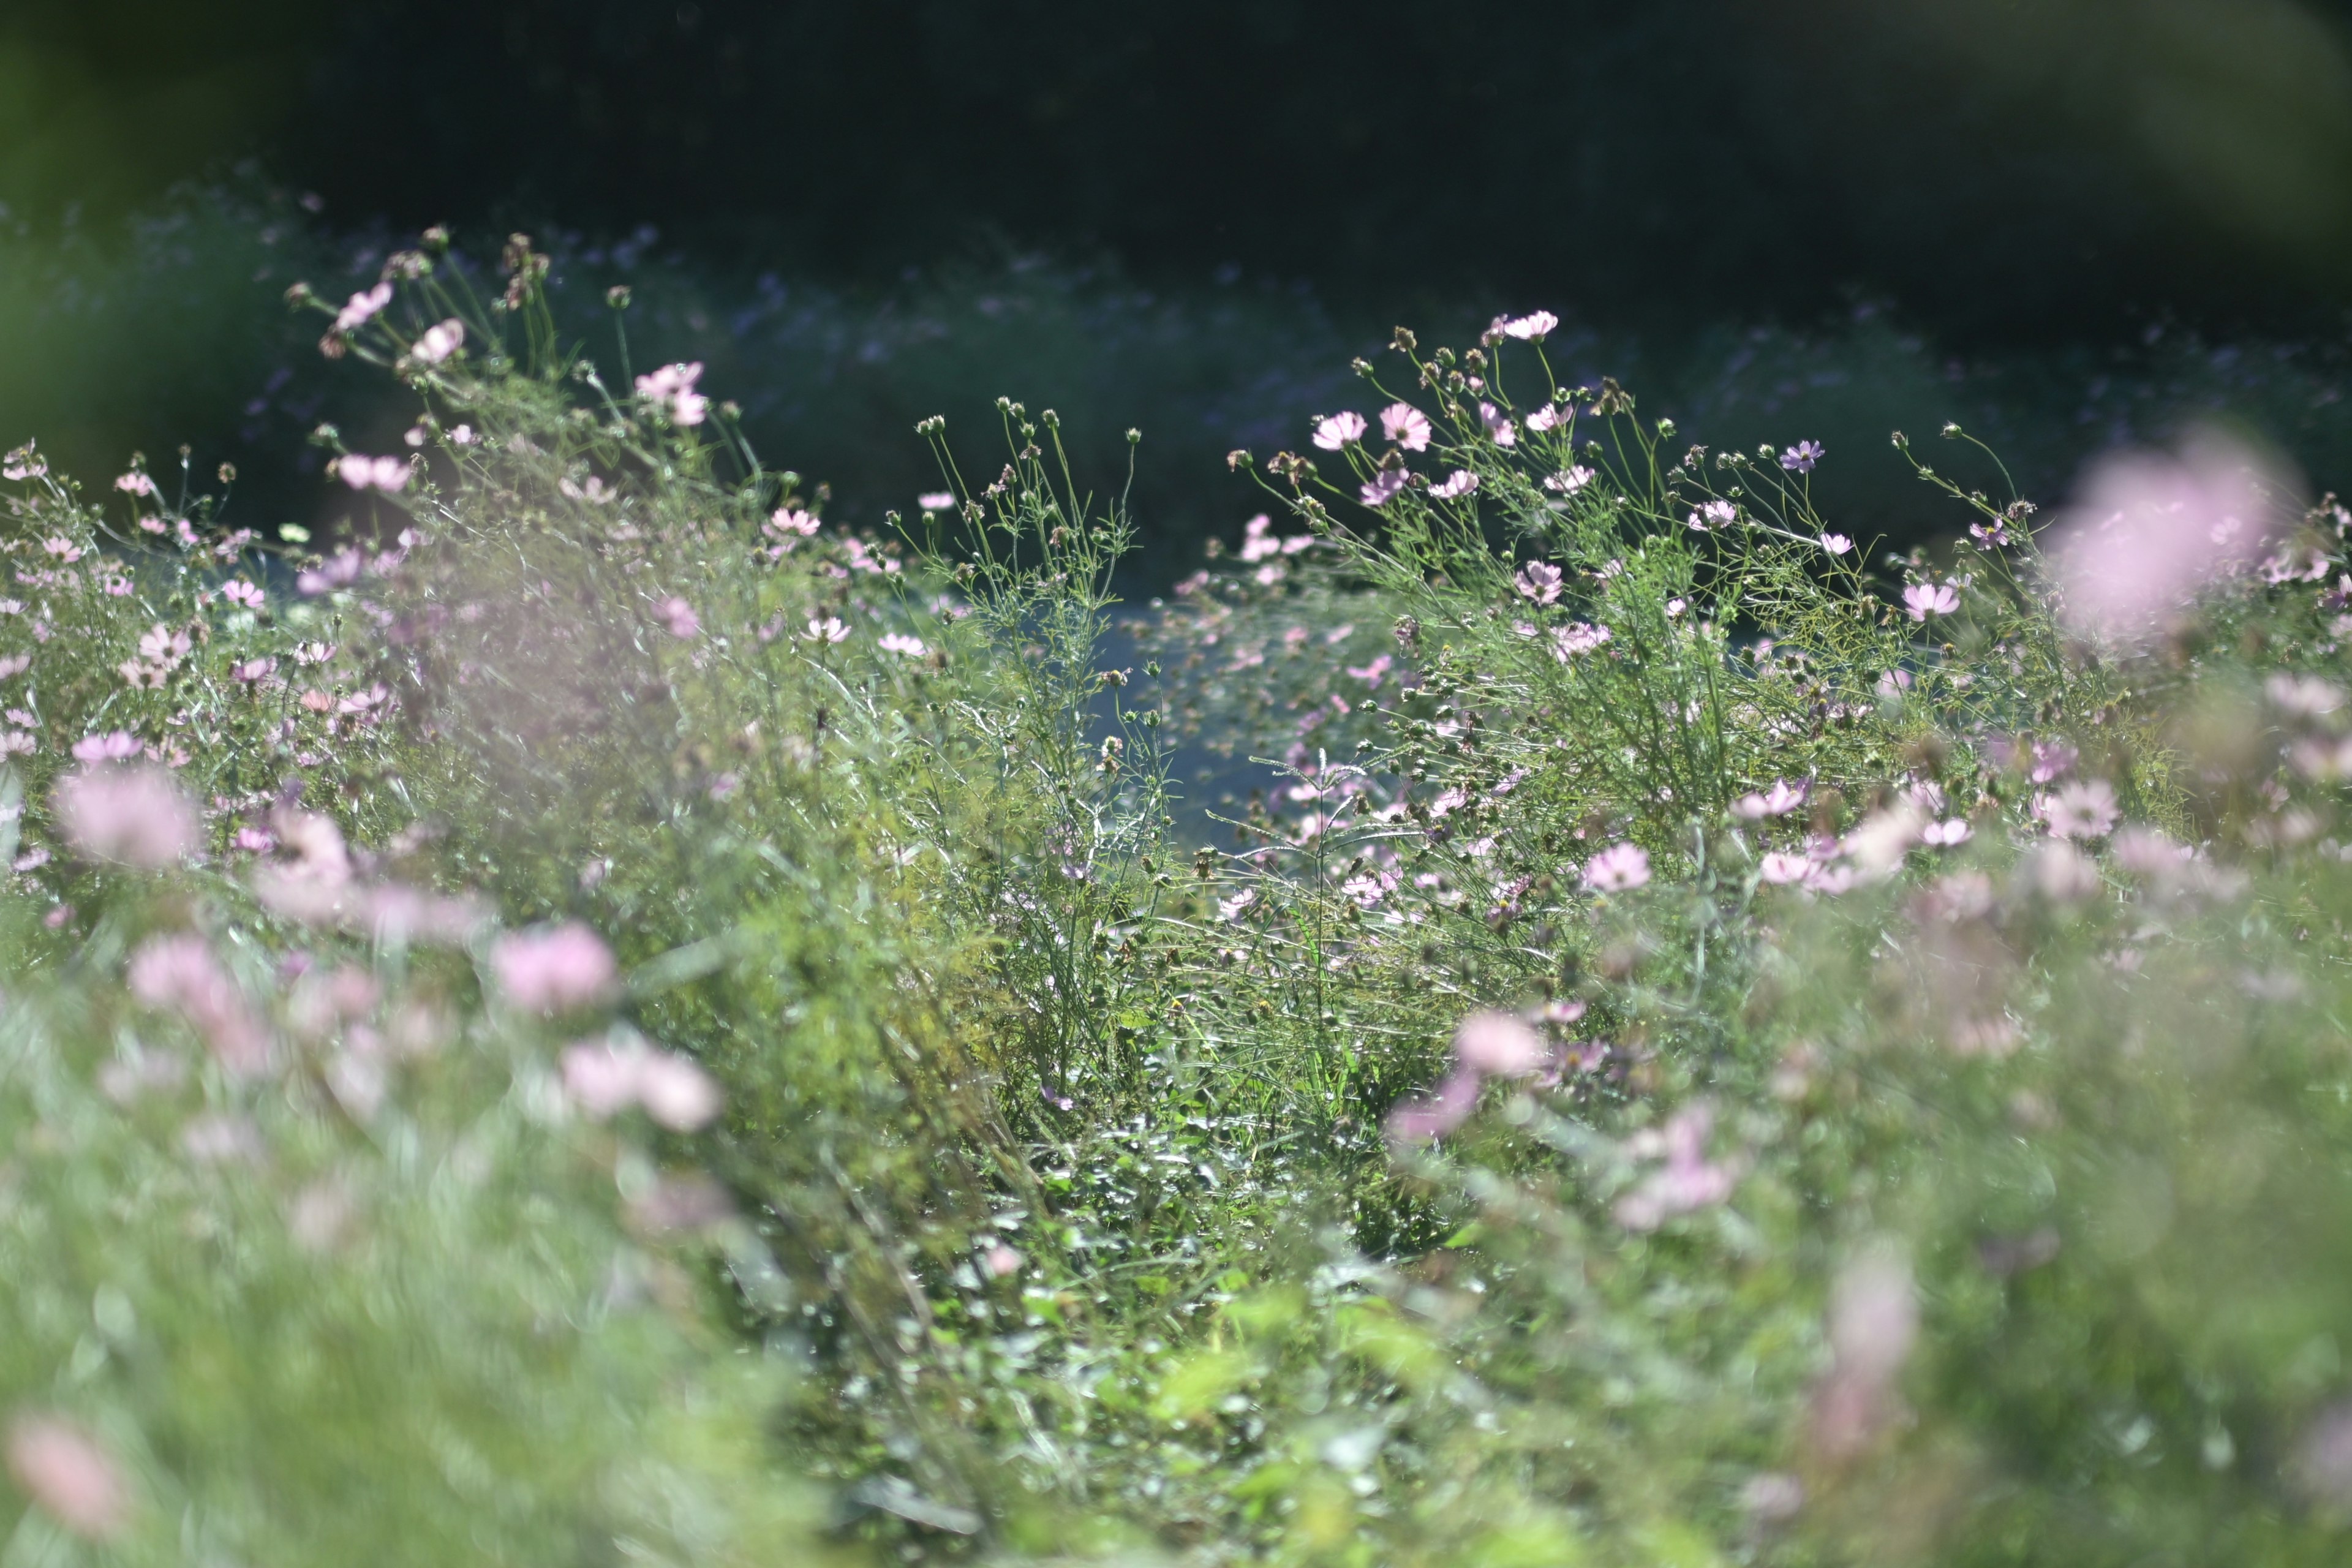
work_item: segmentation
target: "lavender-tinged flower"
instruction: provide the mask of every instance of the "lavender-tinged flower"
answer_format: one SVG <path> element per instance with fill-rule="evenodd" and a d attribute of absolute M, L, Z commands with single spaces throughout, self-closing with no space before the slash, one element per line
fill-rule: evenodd
<path fill-rule="evenodd" d="M 1769 816 L 1784 816 L 1803 805 L 1808 795 L 1811 781 L 1791 782 L 1784 779 L 1775 782 L 1767 792 L 1748 794 L 1734 802 L 1731 808 L 1733 815 L 1747 820 L 1759 820 Z"/>
<path fill-rule="evenodd" d="M 611 951 L 597 934 L 581 922 L 572 922 L 500 936 L 491 949 L 491 964 L 501 992 L 511 1004 L 524 1011 L 551 1015 L 601 1000 L 610 993 L 617 980 L 617 968 Z"/>
<path fill-rule="evenodd" d="M 114 1458 L 88 1431 L 60 1416 L 26 1414 L 11 1423 L 5 1446 L 8 1473 L 26 1497 L 68 1531 L 90 1542 L 107 1542 L 120 1537 L 131 1522 L 131 1489 Z"/>
<path fill-rule="evenodd" d="M 1563 495 L 1575 495 L 1596 477 L 1595 470 L 1580 465 L 1546 478 L 1542 482 L 1543 488 Z"/>
<path fill-rule="evenodd" d="M 1407 476 L 1402 470 L 1389 469 L 1375 474 L 1370 480 L 1360 487 L 1360 500 L 1367 507 L 1377 509 L 1384 506 L 1403 491 L 1407 483 Z"/>
<path fill-rule="evenodd" d="M 1799 473 L 1809 473 L 1825 454 L 1824 448 L 1818 441 L 1803 440 L 1783 452 L 1780 460 L 1784 470 Z"/>
<path fill-rule="evenodd" d="M 194 851 L 201 831 L 194 807 L 163 771 L 145 766 L 124 768 L 100 764 L 71 773 L 58 784 L 55 804 L 58 824 L 67 840 L 88 858 L 155 870 L 173 865 Z"/>
<path fill-rule="evenodd" d="M 1422 412 L 1409 404 L 1399 402 L 1381 411 L 1380 417 L 1385 439 L 1407 451 L 1420 451 L 1428 448 L 1432 432 L 1430 421 Z"/>
<path fill-rule="evenodd" d="M 655 614 L 662 619 L 671 636 L 680 640 L 690 640 L 698 636 L 700 628 L 698 617 L 692 605 L 683 597 L 672 595 L 659 602 L 655 607 Z"/>
<path fill-rule="evenodd" d="M 1695 531 L 1707 531 L 1731 525 L 1737 520 L 1737 509 L 1735 503 L 1723 500 L 1715 500 L 1707 502 L 1689 514 L 1685 521 L 1687 528 Z"/>
<path fill-rule="evenodd" d="M 1481 421 L 1488 434 L 1497 446 L 1507 448 L 1516 446 L 1517 429 L 1513 421 L 1494 404 L 1482 401 L 1478 405 Z"/>
<path fill-rule="evenodd" d="M 1611 630 L 1608 626 L 1586 623 L 1576 623 L 1568 626 L 1555 628 L 1551 634 L 1554 658 L 1564 665 L 1577 656 L 1595 650 L 1612 639 Z"/>
<path fill-rule="evenodd" d="M 2105 836 L 2113 828 L 2119 814 L 2114 787 L 2105 780 L 2091 779 L 2038 796 L 2035 803 L 2036 814 L 2047 823 L 2053 835 L 2065 838 L 2094 838 Z"/>
<path fill-rule="evenodd" d="M 1454 1057 L 1462 1068 L 1483 1076 L 1517 1078 L 1535 1072 L 1542 1066 L 1546 1053 L 1543 1041 L 1524 1021 L 1510 1014 L 1483 1010 L 1467 1016 L 1457 1027 L 1454 1042 Z"/>
<path fill-rule="evenodd" d="M 1824 532 L 1818 542 L 1824 552 L 1833 556 L 1842 556 L 1853 548 L 1853 541 L 1847 536 L 1832 532 Z"/>
<path fill-rule="evenodd" d="M 368 457 L 358 454 L 348 454 L 340 458 L 335 464 L 335 472 L 352 489 L 358 490 L 374 489 L 385 493 L 394 493 L 405 487 L 413 471 L 408 462 L 395 457 Z"/>
<path fill-rule="evenodd" d="M 2193 436 L 2176 455 L 2141 453 L 2110 458 L 2095 472 L 2081 500 L 2061 521 L 2050 559 L 2066 621 L 2079 633 L 2129 646 L 2147 641 L 2169 615 L 2191 603 L 2204 589 L 2246 569 L 2267 551 L 2273 524 L 2270 497 L 2289 488 L 2284 476 L 2258 453 L 2228 437 L 2209 431 Z"/>
<path fill-rule="evenodd" d="M 927 646 L 919 638 L 905 634 L 888 633 L 878 638 L 878 645 L 884 651 L 895 653 L 909 658 L 923 658 L 929 651 Z"/>
<path fill-rule="evenodd" d="M 1809 857 L 1800 853 L 1776 851 L 1766 854 L 1759 866 L 1759 876 L 1763 882 L 1773 885 L 1790 885 L 1804 882 L 1813 869 L 1813 863 Z"/>
<path fill-rule="evenodd" d="M 1465 469 L 1457 469 L 1446 479 L 1430 489 L 1432 498 L 1451 500 L 1473 493 L 1479 488 L 1479 478 L 1475 472 Z"/>
<path fill-rule="evenodd" d="M 1916 622 L 1924 622 L 1932 615 L 1941 616 L 1956 613 L 1959 606 L 1958 592 L 1948 584 L 1913 584 L 1905 588 L 1903 599 L 1910 618 Z"/>
<path fill-rule="evenodd" d="M 1361 414 L 1349 411 L 1318 419 L 1312 438 L 1313 444 L 1320 449 L 1337 451 L 1350 444 L 1360 440 L 1369 426 Z"/>
<path fill-rule="evenodd" d="M 670 363 L 635 379 L 635 386 L 638 398 L 681 427 L 698 426 L 707 417 L 709 398 L 694 390 L 704 367 L 700 362 Z"/>
<path fill-rule="evenodd" d="M 1589 889 L 1604 893 L 1632 890 L 1646 885 L 1652 879 L 1650 859 L 1645 850 L 1631 843 L 1621 842 L 1594 856 L 1582 869 L 1582 880 Z"/>
<path fill-rule="evenodd" d="M 389 282 L 380 282 L 369 289 L 352 294 L 335 318 L 331 331 L 336 333 L 352 332 L 378 314 L 392 301 L 393 289 Z"/>
<path fill-rule="evenodd" d="M 436 365 L 444 363 L 461 349 L 465 341 L 466 330 L 461 321 L 453 317 L 428 328 L 412 345 L 410 357 L 423 365 Z"/>
<path fill-rule="evenodd" d="M 202 1033 L 215 1058 L 232 1072 L 252 1075 L 268 1067 L 270 1040 L 236 985 L 201 937 L 184 933 L 150 937 L 133 954 L 126 978 L 133 997 L 147 1006 L 177 1012 Z"/>
<path fill-rule="evenodd" d="M 1713 1126 L 1711 1110 L 1697 1104 L 1676 1112 L 1659 1131 L 1636 1135 L 1628 1144 L 1636 1155 L 1663 1153 L 1665 1161 L 1613 1206 L 1614 1215 L 1626 1229 L 1641 1232 L 1654 1230 L 1667 1219 L 1727 1201 L 1737 1184 L 1737 1172 L 1729 1165 L 1707 1162 L 1704 1152 Z"/>
<path fill-rule="evenodd" d="M 1548 310 L 1537 310 L 1526 316 L 1502 321 L 1500 330 L 1507 336 L 1524 341 L 1540 342 L 1559 325 L 1559 318 Z"/>
<path fill-rule="evenodd" d="M 1560 567 L 1540 561 L 1530 561 L 1523 565 L 1515 579 L 1514 585 L 1521 595 L 1539 605 L 1550 605 L 1560 596 L 1563 576 Z"/>

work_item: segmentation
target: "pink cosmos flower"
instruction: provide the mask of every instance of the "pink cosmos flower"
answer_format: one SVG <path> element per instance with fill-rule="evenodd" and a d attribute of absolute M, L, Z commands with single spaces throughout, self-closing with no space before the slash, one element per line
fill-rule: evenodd
<path fill-rule="evenodd" d="M 1526 420 L 1527 429 L 1537 434 L 1545 433 L 1563 424 L 1568 416 L 1558 405 L 1547 403 L 1529 413 Z"/>
<path fill-rule="evenodd" d="M 1686 525 L 1691 531 L 1702 532 L 1731 525 L 1737 519 L 1737 508 L 1734 502 L 1719 499 L 1706 502 L 1686 517 Z"/>
<path fill-rule="evenodd" d="M 111 1455 L 82 1427 L 57 1415 L 35 1414 L 19 1416 L 10 1424 L 6 1445 L 7 1468 L 21 1490 L 46 1513 L 74 1534 L 96 1542 L 121 1537 L 130 1522 L 131 1503 L 129 1485 Z"/>
<path fill-rule="evenodd" d="M 19 482 L 45 476 L 47 472 L 46 462 L 38 457 L 32 445 L 27 445 L 11 451 L 0 462 L 0 477 L 11 481 Z"/>
<path fill-rule="evenodd" d="M 1959 608 L 1959 600 L 1956 590 L 1948 584 L 1915 584 L 1905 587 L 1903 597 L 1909 616 L 1916 622 L 1925 622 L 1930 615 L 1951 615 Z"/>
<path fill-rule="evenodd" d="M 1553 313 L 1544 310 L 1537 310 L 1526 316 L 1502 321 L 1500 330 L 1506 335 L 1518 340 L 1540 342 L 1559 325 L 1559 320 Z"/>
<path fill-rule="evenodd" d="M 1496 445 L 1507 448 L 1515 446 L 1517 438 L 1517 428 L 1512 420 L 1492 403 L 1481 402 L 1479 405 L 1480 420 Z"/>
<path fill-rule="evenodd" d="M 1514 1015 L 1490 1010 L 1472 1014 L 1457 1026 L 1454 1043 L 1455 1059 L 1465 1068 L 1485 1076 L 1511 1078 L 1523 1077 L 1541 1068 L 1546 1055 L 1543 1041 L 1527 1024 Z"/>
<path fill-rule="evenodd" d="M 952 491 L 922 492 L 917 499 L 919 507 L 923 510 L 936 511 L 949 510 L 954 506 L 956 499 Z"/>
<path fill-rule="evenodd" d="M 1378 689 L 1392 666 L 1391 655 L 1382 654 L 1376 657 L 1370 664 L 1360 667 L 1345 667 L 1346 673 L 1351 678 L 1364 681 L 1374 689 Z"/>
<path fill-rule="evenodd" d="M 1318 419 L 1312 438 L 1313 444 L 1320 449 L 1339 451 L 1348 445 L 1360 440 L 1368 427 L 1367 422 L 1360 414 L 1350 411 Z"/>
<path fill-rule="evenodd" d="M 1559 597 L 1563 577 L 1560 567 L 1540 561 L 1531 561 L 1524 564 L 1515 579 L 1515 587 L 1520 595 L 1539 605 L 1550 605 Z"/>
<path fill-rule="evenodd" d="M 142 744 L 127 731 L 119 731 L 88 736 L 74 744 L 71 751 L 75 760 L 88 763 L 125 760 L 140 755 Z"/>
<path fill-rule="evenodd" d="M 2093 838 L 2105 836 L 2114 827 L 2119 811 L 2114 787 L 2105 780 L 2092 779 L 2065 786 L 2056 792 L 2041 795 L 2035 801 L 2035 813 L 2046 822 L 2053 835 L 2067 838 Z"/>
<path fill-rule="evenodd" d="M 2094 471 L 2078 502 L 2059 520 L 2050 559 L 2065 620 L 2079 634 L 2125 645 L 2142 643 L 2160 629 L 2162 619 L 2190 604 L 2206 587 L 2245 570 L 2265 553 L 2275 524 L 2272 498 L 2293 488 L 2279 466 L 2231 437 L 2209 429 L 2192 436 L 2176 454 L 2137 453 L 2110 458 Z"/>
<path fill-rule="evenodd" d="M 1787 471 L 1808 474 L 1825 454 L 1824 448 L 1818 441 L 1803 440 L 1783 452 L 1780 459 L 1783 468 Z"/>
<path fill-rule="evenodd" d="M 1425 450 L 1430 443 L 1432 429 L 1430 422 L 1423 413 L 1409 404 L 1398 402 L 1382 410 L 1380 415 L 1384 438 L 1408 451 Z"/>
<path fill-rule="evenodd" d="M 583 1041 L 566 1047 L 560 1060 L 566 1093 L 592 1118 L 604 1121 L 633 1105 L 642 1107 L 657 1124 L 676 1131 L 693 1131 L 709 1123 L 723 1110 L 724 1097 L 717 1083 L 697 1064 L 674 1053 L 651 1048 L 639 1039 L 619 1041 Z"/>
<path fill-rule="evenodd" d="M 1360 500 L 1367 507 L 1377 509 L 1384 506 L 1406 489 L 1407 477 L 1402 470 L 1387 469 L 1375 474 L 1370 480 L 1360 487 Z"/>
<path fill-rule="evenodd" d="M 820 619 L 813 617 L 808 621 L 803 639 L 830 645 L 843 643 L 850 635 L 846 624 L 835 616 Z"/>
<path fill-rule="evenodd" d="M 261 589 L 247 580 L 240 578 L 231 580 L 223 586 L 222 595 L 231 604 L 257 610 L 263 607 L 266 602 L 266 596 Z"/>
<path fill-rule="evenodd" d="M 1843 1268 L 1832 1287 L 1827 1314 L 1827 1336 L 1833 1358 L 1831 1371 L 1814 1394 L 1811 1421 L 1813 1444 L 1834 1463 L 1855 1458 L 1899 1413 L 1893 1384 L 1911 1353 L 1918 1330 L 1918 1305 L 1909 1264 L 1889 1250 L 1862 1257 Z"/>
<path fill-rule="evenodd" d="M 709 398 L 693 390 L 704 368 L 700 362 L 667 364 L 635 379 L 635 387 L 638 397 L 681 427 L 698 426 L 708 416 Z"/>
<path fill-rule="evenodd" d="M 664 621 L 670 635 L 680 640 L 691 640 L 698 635 L 700 628 L 698 617 L 691 604 L 682 597 L 672 595 L 655 605 L 655 614 Z"/>
<path fill-rule="evenodd" d="M 336 333 L 353 331 L 382 311 L 391 301 L 394 290 L 390 282 L 380 282 L 369 289 L 354 293 L 335 318 L 331 331 Z"/>
<path fill-rule="evenodd" d="M 1556 628 L 1551 633 L 1554 658 L 1564 664 L 1576 657 L 1598 648 L 1612 638 L 1608 626 L 1584 623 L 1577 623 L 1568 626 Z"/>
<path fill-rule="evenodd" d="M 335 472 L 353 491 L 373 489 L 393 494 L 404 488 L 413 472 L 408 463 L 395 457 L 368 457 L 358 454 L 347 454 L 336 460 Z"/>
<path fill-rule="evenodd" d="M 1837 533 L 1830 532 L 1822 534 L 1819 542 L 1824 552 L 1833 556 L 1842 556 L 1853 548 L 1853 542 L 1849 537 Z"/>
<path fill-rule="evenodd" d="M 878 645 L 884 651 L 895 653 L 909 658 L 923 658 L 929 650 L 920 639 L 906 634 L 889 633 L 883 636 L 878 641 Z"/>
<path fill-rule="evenodd" d="M 120 491 L 142 497 L 152 497 L 158 492 L 152 478 L 143 472 L 136 470 L 119 476 L 115 482 L 115 488 Z"/>
<path fill-rule="evenodd" d="M 1595 471 L 1586 467 L 1579 465 L 1545 479 L 1542 482 L 1544 489 L 1564 495 L 1572 495 L 1580 491 L 1596 477 Z"/>
<path fill-rule="evenodd" d="M 1803 805 L 1809 795 L 1810 781 L 1792 782 L 1783 779 L 1775 782 L 1768 792 L 1748 794 L 1734 802 L 1731 808 L 1733 815 L 1747 820 L 1759 820 L 1769 816 L 1784 816 Z"/>
<path fill-rule="evenodd" d="M 0 679 L 9 679 L 22 673 L 31 666 L 31 656 L 28 652 L 0 658 Z"/>
<path fill-rule="evenodd" d="M 1006 1278 L 1017 1272 L 1022 1265 L 1021 1254 L 1008 1246 L 1000 1243 L 991 1248 L 986 1256 L 985 1262 L 990 1273 L 996 1278 Z"/>
<path fill-rule="evenodd" d="M 462 348 L 466 335 L 465 326 L 459 319 L 450 318 L 432 326 L 420 335 L 411 348 L 411 357 L 423 365 L 436 365 L 445 362 Z"/>
<path fill-rule="evenodd" d="M 1813 864 L 1810 858 L 1801 853 L 1777 851 L 1768 853 L 1760 863 L 1759 876 L 1763 882 L 1773 885 L 1791 885 L 1804 881 L 1812 869 Z"/>
<path fill-rule="evenodd" d="M 490 960 L 501 990 L 510 1003 L 523 1011 L 551 1014 L 585 1005 L 607 996 L 617 981 L 617 967 L 612 952 L 600 937 L 586 925 L 575 921 L 503 935 L 493 945 Z"/>
<path fill-rule="evenodd" d="M 133 953 L 127 978 L 131 995 L 147 1006 L 178 1013 L 204 1035 L 214 1055 L 233 1073 L 254 1074 L 268 1067 L 269 1038 L 240 992 L 202 937 L 184 932 L 151 937 Z"/>
<path fill-rule="evenodd" d="M 1712 1131 L 1712 1110 L 1702 1103 L 1679 1110 L 1660 1131 L 1628 1141 L 1636 1154 L 1664 1153 L 1664 1163 L 1617 1202 L 1612 1211 L 1621 1225 L 1638 1233 L 1654 1230 L 1667 1219 L 1727 1201 L 1737 1184 L 1737 1172 L 1729 1165 L 1707 1162 L 1705 1146 Z"/>
<path fill-rule="evenodd" d="M 1652 877 L 1650 859 L 1645 850 L 1631 843 L 1620 842 L 1595 856 L 1585 865 L 1581 879 L 1588 888 L 1602 893 L 1631 890 L 1647 884 Z"/>
<path fill-rule="evenodd" d="M 770 531 L 780 535 L 812 536 L 818 531 L 821 520 L 814 514 L 806 510 L 789 508 L 778 508 L 771 516 L 766 526 Z"/>
<path fill-rule="evenodd" d="M 200 827 L 194 810 L 165 772 L 147 766 L 121 767 L 101 765 L 85 767 L 67 775 L 57 786 L 55 806 L 60 829 L 68 842 L 89 859 L 157 870 L 173 864 L 194 851 L 199 843 Z"/>
<path fill-rule="evenodd" d="M 2297 719 L 2317 718 L 2335 711 L 2344 703 L 2344 694 L 2339 689 L 2319 678 L 2281 672 L 2272 675 L 2265 683 L 2265 696 L 2284 715 Z"/>
<path fill-rule="evenodd" d="M 1270 516 L 1261 513 L 1250 519 L 1244 525 L 1244 534 L 1240 554 L 1244 563 L 1253 563 L 1281 553 L 1282 546 L 1280 540 L 1273 535 Z"/>
<path fill-rule="evenodd" d="M 1445 480 L 1432 487 L 1429 492 L 1433 498 L 1451 500 L 1475 492 L 1479 488 L 1479 478 L 1475 473 L 1465 469 L 1457 469 Z"/>

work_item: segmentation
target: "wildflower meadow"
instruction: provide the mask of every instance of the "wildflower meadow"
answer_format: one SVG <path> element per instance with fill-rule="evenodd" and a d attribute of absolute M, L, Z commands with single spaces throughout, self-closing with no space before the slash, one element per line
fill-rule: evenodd
<path fill-rule="evenodd" d="M 177 453 L 75 476 L 28 440 L 2 462 L 0 1249 L 0 1563 L 1247 1563 L 1465 1568 L 2341 1563 L 2352 1543 L 2352 829 L 2338 819 L 2352 765 L 2352 513 L 2249 436 L 2217 426 L 2106 459 L 2071 497 L 2014 494 L 1998 452 L 1957 425 L 1892 438 L 1948 523 L 1940 543 L 1902 548 L 1814 502 L 1816 478 L 1862 456 L 1808 430 L 1736 450 L 1643 412 L 1635 389 L 1555 372 L 1550 311 L 1332 367 L 1332 404 L 1222 467 L 1257 503 L 1167 595 L 1122 601 L 1130 496 L 1075 479 L 1081 414 L 1003 399 L 895 432 L 936 474 L 908 509 L 860 526 L 747 436 L 740 390 L 706 363 L 632 356 L 643 291 L 614 287 L 593 331 L 558 324 L 546 253 L 520 234 L 468 266 L 432 230 L 358 286 L 289 294 L 324 364 L 402 410 L 380 437 L 319 425 L 299 466 L 334 523 L 265 528 L 239 515 L 236 472 Z"/>

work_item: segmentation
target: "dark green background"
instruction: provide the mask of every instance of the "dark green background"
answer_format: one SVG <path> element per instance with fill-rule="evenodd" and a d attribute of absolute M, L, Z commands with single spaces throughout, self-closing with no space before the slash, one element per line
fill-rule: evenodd
<path fill-rule="evenodd" d="M 1577 368 L 1646 377 L 1650 405 L 1718 439 L 1830 435 L 1835 458 L 1874 465 L 1844 499 L 1897 534 L 1923 529 L 1883 443 L 1891 423 L 1987 425 L 2046 490 L 2097 447 L 2215 408 L 2262 425 L 2326 481 L 2350 444 L 2334 421 L 2352 279 L 2352 83 L 2346 6 L 2297 0 L 1662 0 L 1611 5 L 879 0 L 820 5 L 794 0 L 229 0 L 215 5 L 21 1 L 0 17 L 0 196 L 13 212 L 13 247 L 0 247 L 0 417 L 81 454 L 180 439 L 275 460 L 302 419 L 346 405 L 264 304 L 299 269 L 327 289 L 365 277 L 392 234 L 443 219 L 482 245 L 513 224 L 572 234 L 576 290 L 658 263 L 647 344 L 711 359 L 718 391 L 744 400 L 773 457 L 838 479 L 846 506 L 903 504 L 919 455 L 898 426 L 935 406 L 969 416 L 996 390 L 1076 407 L 1108 477 L 1127 424 L 1146 424 L 1145 521 L 1168 550 L 1241 515 L 1209 467 L 1231 440 L 1276 438 L 1346 386 L 1334 372 L 1398 320 L 1463 330 L 1496 309 L 1551 307 L 1581 330 Z M 192 178 L 235 190 L 239 217 L 165 195 Z M 650 225 L 659 238 L 614 254 L 600 243 Z M 316 215 L 270 200 L 270 190 L 320 197 Z"/>

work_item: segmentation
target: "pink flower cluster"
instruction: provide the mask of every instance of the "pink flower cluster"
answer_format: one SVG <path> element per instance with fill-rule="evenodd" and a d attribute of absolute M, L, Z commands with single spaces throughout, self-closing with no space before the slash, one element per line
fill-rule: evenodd
<path fill-rule="evenodd" d="M 580 1041 L 565 1048 L 560 1064 L 566 1093 L 588 1115 L 602 1121 L 633 1106 L 642 1108 L 658 1125 L 681 1132 L 696 1131 L 709 1123 L 723 1109 L 724 1098 L 719 1086 L 698 1064 L 677 1053 L 653 1048 L 632 1036 L 621 1040 Z"/>
<path fill-rule="evenodd" d="M 700 362 L 667 364 L 649 374 L 635 378 L 635 386 L 638 398 L 681 427 L 698 426 L 708 416 L 709 398 L 694 390 L 704 367 Z"/>
<path fill-rule="evenodd" d="M 617 966 L 610 949 L 592 929 L 574 921 L 555 926 L 502 935 L 494 944 L 489 960 L 500 990 L 509 1004 L 525 1012 L 551 1015 L 601 1002 L 612 994 L 617 981 Z"/>
<path fill-rule="evenodd" d="M 205 1037 L 215 1057 L 233 1073 L 255 1075 L 268 1068 L 270 1053 L 268 1035 L 204 939 L 189 932 L 149 938 L 132 956 L 127 981 L 133 996 L 145 1005 L 179 1014 Z"/>
<path fill-rule="evenodd" d="M 200 826 L 194 807 L 164 771 L 149 766 L 121 767 L 95 763 L 68 773 L 57 786 L 54 805 L 59 828 L 69 844 L 89 859 L 158 870 L 178 862 L 195 850 L 200 841 Z M 76 747 L 78 752 L 91 742 L 86 741 Z"/>

